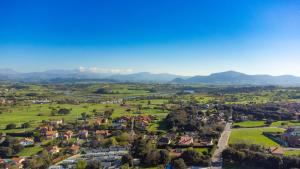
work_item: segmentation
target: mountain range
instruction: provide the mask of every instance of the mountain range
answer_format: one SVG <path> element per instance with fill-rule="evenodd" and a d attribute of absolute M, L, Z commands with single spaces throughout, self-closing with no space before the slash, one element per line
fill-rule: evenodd
<path fill-rule="evenodd" d="M 221 85 L 272 85 L 295 86 L 300 86 L 300 77 L 289 75 L 276 76 L 266 75 L 250 75 L 238 72 L 232 71 L 222 72 L 218 73 L 214 73 L 207 76 L 183 76 L 165 73 L 157 74 L 146 72 L 127 74 L 100 73 L 81 71 L 77 69 L 71 70 L 50 70 L 42 72 L 38 72 L 22 73 L 9 69 L 0 69 L 0 81 L 12 81 L 35 82 L 54 82 L 95 80 L 99 81 L 112 82 L 126 82 L 149 83 L 151 82 L 156 83 L 162 83 L 185 84 L 198 84 Z"/>

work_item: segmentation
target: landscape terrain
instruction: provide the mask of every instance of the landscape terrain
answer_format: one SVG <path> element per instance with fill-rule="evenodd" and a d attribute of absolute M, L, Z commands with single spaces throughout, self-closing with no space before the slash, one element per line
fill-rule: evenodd
<path fill-rule="evenodd" d="M 37 169 L 48 168 L 52 169 L 73 168 L 79 169 L 90 168 L 172 168 L 178 169 L 192 167 L 233 169 L 238 168 L 279 168 L 300 168 L 300 142 L 299 138 L 300 122 L 300 88 L 295 85 L 280 86 L 276 83 L 272 85 L 242 84 L 227 84 L 226 79 L 247 76 L 236 72 L 225 72 L 221 78 L 219 74 L 211 76 L 220 78 L 223 84 L 187 83 L 192 81 L 185 77 L 184 83 L 176 77 L 169 79 L 170 83 L 139 82 L 127 80 L 123 82 L 90 81 L 86 79 L 78 79 L 55 81 L 42 81 L 2 80 L 0 89 L 0 168 L 24 168 Z"/>

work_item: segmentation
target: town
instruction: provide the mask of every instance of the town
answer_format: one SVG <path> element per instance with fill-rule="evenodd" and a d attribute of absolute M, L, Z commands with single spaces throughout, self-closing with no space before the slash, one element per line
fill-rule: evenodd
<path fill-rule="evenodd" d="M 300 93 L 300 89 L 286 88 L 284 94 L 281 87 L 260 87 L 256 88 L 240 87 L 234 91 L 230 88 L 224 87 L 221 96 L 218 89 L 211 87 L 198 87 L 174 85 L 134 84 L 68 84 L 64 85 L 56 84 L 45 85 L 41 84 L 4 84 L 0 89 L 1 106 L 0 133 L 0 168 L 60 169 L 137 168 L 172 168 L 176 169 L 195 168 L 228 168 L 245 164 L 251 167 L 251 157 L 247 154 L 254 154 L 270 160 L 272 166 L 276 165 L 281 168 L 283 163 L 289 167 L 299 167 L 300 143 L 300 103 L 295 102 L 294 97 Z M 255 167 L 268 168 L 268 163 L 263 163 L 264 166 L 252 166 Z M 292 98 L 284 103 L 280 100 L 286 97 Z M 261 95 L 256 94 L 258 90 L 263 90 L 265 94 Z M 278 101 L 274 101 L 275 97 L 272 95 L 277 95 Z"/>

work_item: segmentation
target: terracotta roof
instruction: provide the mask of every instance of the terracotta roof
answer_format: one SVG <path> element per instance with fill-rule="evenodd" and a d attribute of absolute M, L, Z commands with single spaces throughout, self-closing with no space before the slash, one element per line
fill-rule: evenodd
<path fill-rule="evenodd" d="M 271 147 L 270 150 L 272 154 L 282 155 L 284 152 L 283 148 L 279 147 Z"/>

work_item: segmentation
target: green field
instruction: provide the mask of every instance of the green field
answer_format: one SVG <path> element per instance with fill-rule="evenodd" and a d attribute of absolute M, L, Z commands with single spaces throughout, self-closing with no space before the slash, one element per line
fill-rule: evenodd
<path fill-rule="evenodd" d="M 270 125 L 273 127 L 279 127 L 284 126 L 282 127 L 287 126 L 300 126 L 300 121 L 276 121 L 278 122 L 274 122 Z"/>
<path fill-rule="evenodd" d="M 27 157 L 32 156 L 43 150 L 43 147 L 39 146 L 36 146 L 32 147 L 25 148 L 19 153 L 18 154 L 19 156 L 23 156 Z"/>
<path fill-rule="evenodd" d="M 241 127 L 246 127 L 244 128 L 251 127 L 260 127 L 265 125 L 265 122 L 263 121 L 244 121 L 242 122 L 238 122 L 233 124 L 234 126 L 237 125 Z"/>
<path fill-rule="evenodd" d="M 135 115 L 136 107 L 137 104 L 132 104 L 130 112 L 126 111 L 127 107 L 123 107 L 118 104 L 105 104 L 85 103 L 77 105 L 67 104 L 58 104 L 55 103 L 51 104 L 43 104 L 41 105 L 33 104 L 29 106 L 23 106 L 21 105 L 7 108 L 7 111 L 2 112 L 0 120 L 0 132 L 10 133 L 28 131 L 32 130 L 40 124 L 43 120 L 47 120 L 52 119 L 54 120 L 63 119 L 66 121 L 73 121 L 77 119 L 77 117 L 81 118 L 81 113 L 85 112 L 88 114 L 93 115 L 92 111 L 95 109 L 96 111 L 101 112 L 105 111 L 107 109 L 113 109 L 112 119 L 118 117 L 125 115 Z M 151 115 L 155 115 L 160 120 L 164 118 L 168 113 L 167 111 L 163 111 L 160 109 L 156 109 L 155 107 L 167 101 L 162 99 L 158 99 L 156 100 L 151 100 L 151 104 L 149 106 L 147 100 L 139 101 L 142 103 L 142 107 L 150 107 L 147 109 L 142 109 L 142 114 Z M 70 114 L 66 115 L 61 115 L 51 116 L 51 106 L 57 109 L 64 108 L 72 109 Z M 17 124 L 17 129 L 5 130 L 6 124 L 13 123 Z M 26 129 L 20 129 L 21 123 L 29 122 L 31 125 L 31 127 Z M 158 125 L 154 124 L 152 126 L 152 130 L 156 130 Z"/>
<path fill-rule="evenodd" d="M 284 129 L 272 127 L 268 127 L 266 128 L 246 128 L 232 129 L 232 132 L 229 140 L 229 144 L 243 143 L 248 144 L 256 144 L 261 145 L 266 147 L 270 147 L 279 146 L 279 144 L 268 138 L 263 135 L 263 132 L 283 132 L 284 130 Z"/>
<path fill-rule="evenodd" d="M 300 150 L 287 150 L 289 151 L 285 151 L 284 154 L 286 156 L 299 156 L 300 158 Z"/>

